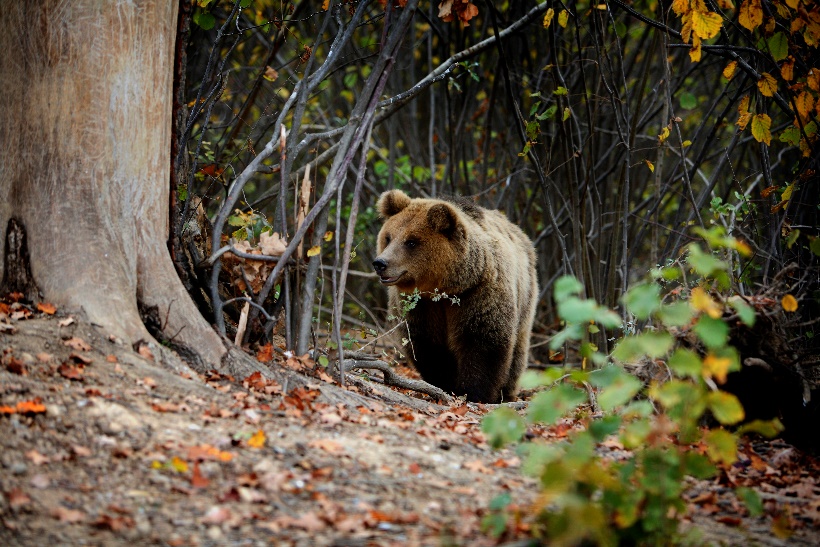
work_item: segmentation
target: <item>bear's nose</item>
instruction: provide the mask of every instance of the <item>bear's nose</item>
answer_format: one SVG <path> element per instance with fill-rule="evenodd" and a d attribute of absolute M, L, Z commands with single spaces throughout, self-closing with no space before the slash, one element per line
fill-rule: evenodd
<path fill-rule="evenodd" d="M 387 266 L 387 262 L 380 258 L 375 259 L 372 264 L 376 273 L 380 274 L 384 272 L 386 270 Z"/>

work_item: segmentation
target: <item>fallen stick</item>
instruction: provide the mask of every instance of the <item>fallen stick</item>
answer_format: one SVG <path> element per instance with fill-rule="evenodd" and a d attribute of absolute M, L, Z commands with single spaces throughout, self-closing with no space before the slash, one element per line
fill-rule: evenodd
<path fill-rule="evenodd" d="M 408 389 L 425 394 L 448 403 L 452 401 L 452 397 L 439 388 L 421 380 L 416 380 L 404 377 L 395 373 L 388 363 L 377 359 L 375 356 L 356 352 L 352 352 L 348 354 L 350 358 L 344 360 L 342 368 L 344 373 L 354 368 L 377 370 L 381 371 L 384 377 L 384 383 L 387 385 L 404 389 Z"/>

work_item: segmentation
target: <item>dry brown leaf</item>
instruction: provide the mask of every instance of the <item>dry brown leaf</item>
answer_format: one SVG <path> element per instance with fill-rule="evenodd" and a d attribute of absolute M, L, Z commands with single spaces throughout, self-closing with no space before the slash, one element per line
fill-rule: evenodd
<path fill-rule="evenodd" d="M 69 509 L 62 507 L 58 507 L 51 512 L 52 516 L 58 520 L 65 523 L 77 523 L 85 521 L 87 516 L 84 512 L 77 510 Z"/>
<path fill-rule="evenodd" d="M 71 338 L 63 341 L 63 344 L 72 348 L 77 351 L 81 351 L 86 352 L 92 349 L 85 341 L 80 338 L 76 337 Z"/>
<path fill-rule="evenodd" d="M 337 454 L 342 453 L 344 449 L 342 445 L 338 442 L 331 439 L 314 439 L 308 443 L 308 446 L 321 449 L 331 454 Z"/>

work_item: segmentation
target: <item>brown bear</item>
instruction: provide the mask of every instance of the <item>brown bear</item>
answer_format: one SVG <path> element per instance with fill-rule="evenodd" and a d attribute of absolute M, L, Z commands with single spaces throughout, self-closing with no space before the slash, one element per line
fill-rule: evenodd
<path fill-rule="evenodd" d="M 378 256 L 372 264 L 382 284 L 388 286 L 391 314 L 401 309 L 402 294 L 410 295 L 417 288 L 421 296 L 405 317 L 409 331 L 407 354 L 425 381 L 471 401 L 494 403 L 511 400 L 517 394 L 517 380 L 527 365 L 531 331 L 538 294 L 535 253 L 531 240 L 500 212 L 482 208 L 462 199 L 412 199 L 399 189 L 382 193 L 377 207 L 384 224 L 378 236 Z M 456 303 L 450 298 L 437 298 L 436 293 L 458 298 Z"/>

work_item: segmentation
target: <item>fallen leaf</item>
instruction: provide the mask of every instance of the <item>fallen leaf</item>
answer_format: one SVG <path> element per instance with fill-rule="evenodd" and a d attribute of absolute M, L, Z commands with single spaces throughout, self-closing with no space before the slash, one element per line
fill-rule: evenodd
<path fill-rule="evenodd" d="M 115 532 L 127 529 L 133 528 L 136 524 L 133 518 L 129 516 L 112 516 L 105 514 L 101 514 L 92 524 L 93 527 L 104 530 L 110 530 Z"/>
<path fill-rule="evenodd" d="M 248 440 L 248 445 L 253 448 L 261 448 L 265 446 L 266 441 L 266 437 L 264 431 L 260 429 Z"/>
<path fill-rule="evenodd" d="M 86 520 L 86 514 L 81 511 L 69 509 L 63 507 L 59 507 L 51 511 L 52 516 L 62 522 L 67 523 L 78 523 Z"/>
<path fill-rule="evenodd" d="M 44 456 L 35 450 L 33 449 L 26 452 L 26 458 L 30 461 L 35 465 L 42 465 L 51 461 L 48 456 Z"/>
<path fill-rule="evenodd" d="M 309 442 L 308 446 L 321 449 L 331 454 L 340 454 L 343 450 L 343 446 L 339 442 L 329 439 L 316 439 Z"/>
<path fill-rule="evenodd" d="M 206 513 L 201 522 L 205 524 L 221 524 L 230 519 L 232 515 L 230 510 L 227 508 L 219 506 L 212 506 Z"/>
<path fill-rule="evenodd" d="M 82 365 L 76 365 L 65 362 L 58 367 L 57 372 L 62 376 L 67 379 L 80 381 L 83 380 L 83 369 Z"/>
<path fill-rule="evenodd" d="M 43 313 L 48 315 L 52 315 L 56 313 L 57 309 L 53 304 L 49 303 L 41 302 L 36 305 L 37 310 Z"/>
<path fill-rule="evenodd" d="M 85 341 L 77 337 L 73 337 L 63 341 L 63 344 L 72 348 L 75 350 L 80 351 L 86 352 L 92 349 Z"/>
<path fill-rule="evenodd" d="M 493 474 L 493 471 L 485 466 L 480 460 L 475 460 L 469 462 L 463 463 L 462 466 L 464 468 L 475 472 L 479 472 L 485 474 Z"/>
<path fill-rule="evenodd" d="M 191 484 L 193 488 L 205 488 L 210 485 L 210 480 L 203 476 L 200 470 L 199 464 L 198 462 L 194 462 L 192 475 L 191 480 Z"/>
<path fill-rule="evenodd" d="M 6 494 L 7 498 L 10 507 L 15 510 L 19 508 L 23 507 L 31 503 L 31 498 L 22 490 L 18 488 L 14 488 Z"/>
<path fill-rule="evenodd" d="M 62 327 L 66 327 L 74 323 L 75 321 L 76 320 L 72 317 L 68 317 L 64 319 L 63 319 L 58 322 L 58 326 Z"/>

